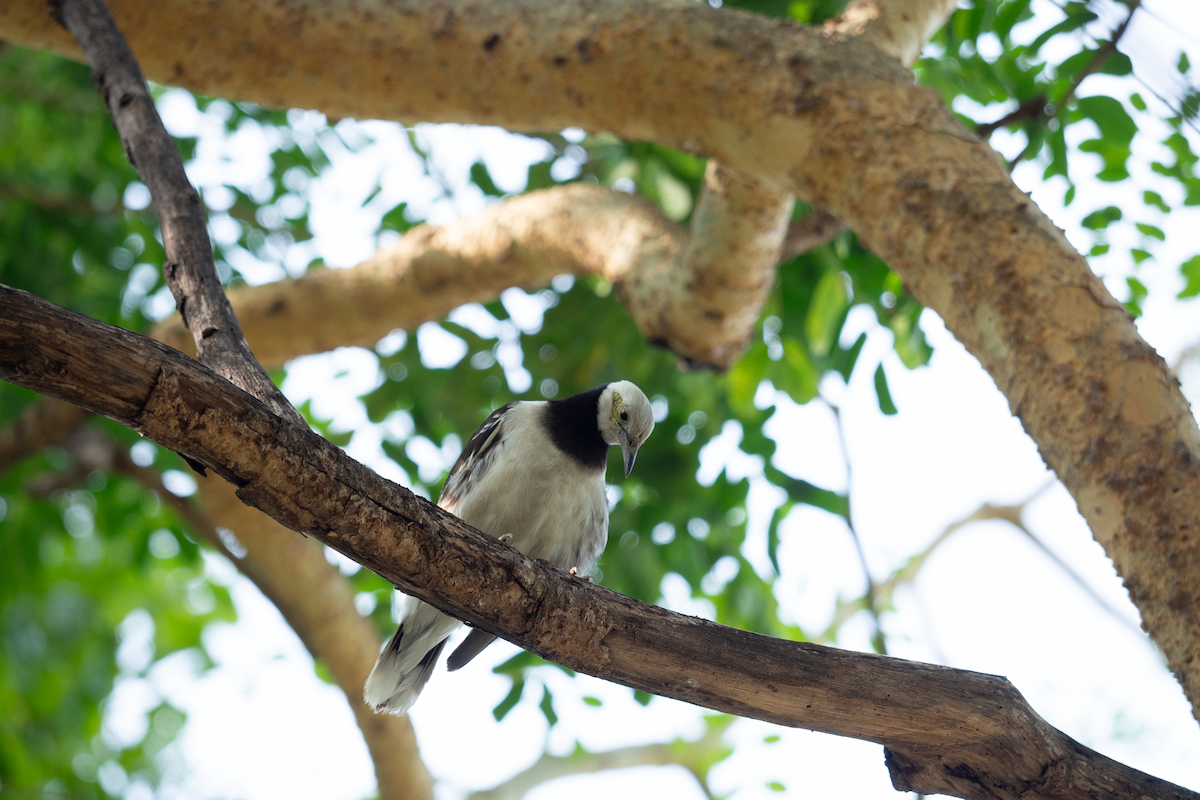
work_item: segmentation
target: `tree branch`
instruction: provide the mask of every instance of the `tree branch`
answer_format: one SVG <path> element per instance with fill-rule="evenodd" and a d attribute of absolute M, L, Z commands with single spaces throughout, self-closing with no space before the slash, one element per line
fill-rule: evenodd
<path fill-rule="evenodd" d="M 715 800 L 707 779 L 710 768 L 730 751 L 722 738 L 733 718 L 723 717 L 706 720 L 708 729 L 703 736 L 694 742 L 677 741 L 625 747 L 601 752 L 575 752 L 566 756 L 542 755 L 533 765 L 492 789 L 474 792 L 468 795 L 468 800 L 520 800 L 536 787 L 555 779 L 573 775 L 642 766 L 656 766 L 679 765 L 693 775 L 705 795 Z"/>
<path fill-rule="evenodd" d="M 677 259 L 654 259 L 638 270 L 628 272 L 617 287 L 625 304 L 648 340 L 677 352 L 689 368 L 716 367 L 727 368 L 747 349 L 763 305 L 772 289 L 793 204 L 792 196 L 710 159 L 685 246 Z"/>
<path fill-rule="evenodd" d="M 13 423 L 0 430 L 0 473 L 4 472 L 19 459 L 45 447 L 62 441 L 87 418 L 86 412 L 78 406 L 52 398 L 44 398 L 37 402 L 31 403 Z"/>
<path fill-rule="evenodd" d="M 19 290 L 0 288 L 0 372 L 14 383 L 96 410 L 209 468 L 238 487 L 237 496 L 288 526 L 322 541 L 433 606 L 574 670 L 724 712 L 883 743 L 896 788 L 976 798 L 1090 798 L 1100 794 L 1157 798 L 1200 796 L 1111 761 L 1076 743 L 1038 717 L 1011 684 L 1002 678 L 751 634 L 642 604 L 532 560 L 360 465 L 313 432 L 282 421 L 264 405 L 193 360 L 145 337 L 77 315 Z"/>
<path fill-rule="evenodd" d="M 144 67 L 159 79 L 208 93 L 276 106 L 316 107 L 333 116 L 498 124 L 515 130 L 558 129 L 571 125 L 702 152 L 841 218 L 984 365 L 1077 504 L 1121 574 L 1150 632 L 1200 717 L 1200 519 L 1200 430 L 1167 367 L 1138 334 L 1127 314 L 1056 228 L 1012 182 L 993 150 L 959 124 L 934 90 L 917 87 L 895 60 L 854 37 L 839 42 L 811 29 L 702 4 L 663 4 L 646 0 L 564 4 L 541 0 L 517 0 L 483 6 L 463 0 L 349 0 L 336 6 L 249 0 L 229 7 L 181 0 L 112 0 L 129 20 Z M 0 8 L 0 37 L 71 53 L 71 43 L 47 24 L 37 0 L 12 0 Z M 190 32 L 185 42 L 154 28 L 155 21 Z M 397 75 L 423 75 L 395 92 Z"/>
<path fill-rule="evenodd" d="M 790 223 L 781 249 L 780 262 L 784 263 L 803 253 L 809 252 L 831 241 L 846 228 L 841 221 L 824 210 L 813 209 L 809 214 Z"/>
<path fill-rule="evenodd" d="M 632 308 L 655 308 L 656 300 L 638 293 L 660 288 L 661 283 L 624 285 L 629 276 L 677 265 L 687 247 L 687 235 L 646 200 L 581 182 L 522 195 L 491 206 L 481 216 L 440 226 L 419 225 L 404 235 L 396 245 L 349 270 L 313 270 L 299 279 L 233 290 L 229 295 L 255 352 L 272 367 L 300 354 L 323 352 L 345 345 L 371 347 L 395 328 L 413 330 L 423 322 L 439 319 L 464 303 L 490 300 L 512 285 L 527 288 L 546 286 L 555 274 L 598 275 L 617 285 Z M 176 317 L 156 329 L 153 336 L 186 353 L 190 338 Z M 680 357 L 702 359 L 701 351 L 683 350 Z M 634 316 L 643 330 L 654 323 Z"/>
<path fill-rule="evenodd" d="M 235 384 L 263 400 L 281 416 L 303 426 L 304 422 L 251 354 L 217 274 L 207 230 L 204 207 L 186 175 L 179 154 L 161 122 L 139 66 L 124 37 L 100 0 L 49 0 L 56 18 L 75 37 L 93 68 L 92 79 L 107 108 L 131 162 L 149 191 L 160 222 L 167 261 L 162 268 L 183 320 L 192 333 L 200 360 Z"/>

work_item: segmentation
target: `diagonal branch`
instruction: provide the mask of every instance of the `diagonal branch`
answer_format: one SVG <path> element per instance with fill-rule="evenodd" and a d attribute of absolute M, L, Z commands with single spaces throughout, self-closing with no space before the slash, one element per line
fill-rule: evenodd
<path fill-rule="evenodd" d="M 218 277 L 207 231 L 204 207 L 186 175 L 181 158 L 160 119 L 139 66 L 123 36 L 100 0 L 49 0 L 56 18 L 78 41 L 93 69 L 92 79 L 107 108 L 131 162 L 149 191 L 160 222 L 167 259 L 163 271 L 182 317 L 193 336 L 200 360 L 239 386 L 262 399 L 285 418 L 299 425 L 304 422 L 251 354 Z"/>
<path fill-rule="evenodd" d="M 96 410 L 207 467 L 238 487 L 237 496 L 291 528 L 324 542 L 433 606 L 570 668 L 636 688 L 725 712 L 883 743 L 893 782 L 899 789 L 983 799 L 1090 798 L 1099 795 L 1174 798 L 1200 796 L 1104 758 L 1046 724 L 1004 678 L 764 637 L 642 604 L 532 560 L 363 467 L 313 432 L 284 422 L 261 403 L 188 357 L 139 335 L 74 314 L 24 292 L 0 287 L 0 370 L 11 382 Z"/>

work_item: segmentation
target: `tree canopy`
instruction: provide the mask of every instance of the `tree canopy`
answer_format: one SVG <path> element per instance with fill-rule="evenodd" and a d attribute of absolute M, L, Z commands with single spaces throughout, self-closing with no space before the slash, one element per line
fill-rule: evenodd
<path fill-rule="evenodd" d="M 152 12 L 133 0 L 109 4 L 139 59 L 207 211 L 215 261 L 255 356 L 287 390 L 299 357 L 354 345 L 372 377 L 359 393 L 360 429 L 346 430 L 316 391 L 297 408 L 315 430 L 422 496 L 434 498 L 463 441 L 492 409 L 509 400 L 561 397 L 616 378 L 632 379 L 652 395 L 659 427 L 630 479 L 616 484 L 600 584 L 630 598 L 660 604 L 676 591 L 716 623 L 795 642 L 836 643 L 844 625 L 866 623 L 875 652 L 889 653 L 888 618 L 944 535 L 884 574 L 870 570 L 853 512 L 872 498 L 788 473 L 777 456 L 805 435 L 772 423 L 786 404 L 827 404 L 846 450 L 840 391 L 865 386 L 882 415 L 896 415 L 895 371 L 928 364 L 930 306 L 991 373 L 1119 569 L 1147 628 L 1197 708 L 1197 579 L 1178 576 L 1200 553 L 1187 534 L 1196 483 L 1196 424 L 1164 364 L 1128 322 L 1149 307 L 1148 269 L 1178 271 L 1180 300 L 1200 295 L 1200 254 L 1176 258 L 1166 219 L 1200 203 L 1194 131 L 1199 100 L 1187 51 L 1171 54 L 1174 75 L 1143 71 L 1127 37 L 1146 7 L 1072 2 L 1045 10 L 1022 0 L 974 4 L 789 2 L 575 7 L 499 6 L 478 15 L 418 2 L 401 21 L 364 2 L 319 13 L 352 18 L 351 34 L 288 9 L 308 50 L 294 46 L 265 5 L 250 9 L 244 31 L 199 25 L 183 2 Z M 243 506 L 228 485 L 123 425 L 0 383 L 0 634 L 0 785 L 3 791 L 87 798 L 158 792 L 185 715 L 160 696 L 130 732 L 103 725 L 115 692 L 168 659 L 188 658 L 197 672 L 211 664 L 204 629 L 234 616 L 223 559 L 234 564 L 276 604 L 315 658 L 318 674 L 344 691 L 372 754 L 381 795 L 430 792 L 408 721 L 374 717 L 358 702 L 362 679 L 391 620 L 392 583 L 372 570 L 333 566 L 324 549 Z M 195 352 L 164 277 L 164 240 L 148 195 L 69 37 L 35 0 L 21 0 L 0 13 L 0 282 L 72 311 Z M 830 623 L 813 629 L 781 610 L 785 526 L 797 509 L 817 509 L 843 521 L 865 589 L 837 599 Z M 503 156 L 472 160 L 465 182 L 451 176 L 452 133 L 349 118 L 496 123 L 524 133 Z M 1033 167 L 1092 238 L 1087 249 L 1117 300 L 1006 176 Z M 494 668 L 511 686 L 494 717 L 533 700 L 551 730 L 561 721 L 549 664 L 524 652 Z M 721 716 L 691 746 L 629 752 L 633 763 L 680 763 L 710 795 L 709 772 L 730 754 Z M 196 31 L 179 56 L 154 43 L 156 25 L 187 29 Z M 342 190 L 329 177 L 355 159 L 366 166 L 367 190 Z M 336 251 L 337 225 L 359 226 L 361 257 Z M 1027 528 L 1018 510 L 990 508 L 976 515 Z M 219 50 L 208 35 L 232 50 L 253 39 L 264 64 Z M 876 331 L 890 333 L 890 356 L 865 346 Z M 382 80 L 363 80 L 386 54 L 397 60 Z M 574 769 L 549 759 L 538 762 L 547 776 Z M 352 218 L 333 209 L 357 191 Z"/>

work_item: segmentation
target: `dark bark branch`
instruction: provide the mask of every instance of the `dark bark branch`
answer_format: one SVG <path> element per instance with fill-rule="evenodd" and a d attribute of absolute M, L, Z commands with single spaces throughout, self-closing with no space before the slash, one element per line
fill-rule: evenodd
<path fill-rule="evenodd" d="M 57 18 L 76 38 L 93 69 L 92 80 L 102 97 L 128 156 L 148 188 L 161 225 L 166 255 L 164 274 L 182 317 L 194 337 L 199 359 L 238 386 L 261 399 L 284 418 L 303 426 L 303 421 L 252 355 L 218 278 L 206 226 L 206 215 L 198 194 L 188 181 L 181 159 L 156 110 L 140 68 L 124 37 L 100 0 L 50 0 Z"/>
<path fill-rule="evenodd" d="M 100 412 L 207 467 L 238 487 L 238 496 L 288 526 L 324 542 L 422 600 L 569 668 L 625 685 L 729 713 L 885 744 L 888 763 L 896 788 L 982 800 L 1097 797 L 1200 798 L 1196 794 L 1126 767 L 1089 750 L 1044 722 L 1005 678 L 750 634 L 643 604 L 533 561 L 362 466 L 311 431 L 284 422 L 261 403 L 182 354 L 136 334 L 77 315 L 21 291 L 0 289 L 0 372 L 12 382 Z"/>

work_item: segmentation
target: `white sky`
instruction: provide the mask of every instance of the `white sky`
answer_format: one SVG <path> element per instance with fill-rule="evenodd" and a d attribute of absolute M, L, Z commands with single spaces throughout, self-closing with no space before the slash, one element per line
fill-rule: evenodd
<path fill-rule="evenodd" d="M 1200 791 L 1200 728 L 1154 647 L 1135 630 L 1137 616 L 1113 570 L 1062 487 L 1054 483 L 1026 508 L 1026 525 L 1116 609 L 1121 620 L 1102 610 L 1018 532 L 1000 521 L 968 525 L 934 553 L 914 587 L 898 592 L 895 612 L 885 618 L 891 654 L 1008 676 L 1043 717 L 1084 744 L 1156 776 Z M 106 736 L 136 739 L 148 711 L 164 696 L 188 713 L 162 796 L 356 800 L 375 791 L 366 749 L 340 692 L 315 678 L 310 658 L 267 600 L 216 556 L 210 568 L 230 583 L 240 618 L 235 625 L 210 625 L 205 641 L 218 666 L 200 675 L 185 654 L 153 668 L 149 680 L 125 678 L 107 710 Z M 890 337 L 864 312 L 852 315 L 849 334 L 870 333 L 851 385 L 826 380 L 822 391 L 844 409 L 854 484 L 855 519 L 874 576 L 881 580 L 953 523 L 985 503 L 1019 503 L 1045 487 L 1052 478 L 990 379 L 928 310 L 921 323 L 936 351 L 928 367 L 908 372 L 890 349 Z M 460 673 L 437 672 L 412 713 L 423 755 L 446 800 L 497 784 L 527 767 L 543 750 L 565 755 L 577 741 L 594 750 L 701 735 L 701 710 L 658 698 L 642 709 L 626 689 L 549 669 L 536 674 L 552 688 L 560 722 L 549 739 L 535 689 L 499 724 L 490 713 L 509 687 L 489 669 L 512 655 L 513 647 L 500 641 Z M 465 185 L 470 163 L 481 157 L 502 189 L 520 190 L 527 165 L 544 157 L 545 145 L 493 129 L 421 126 L 449 196 L 422 174 L 400 128 L 385 123 L 340 124 L 343 138 L 368 133 L 376 142 L 352 153 L 319 128 L 319 116 L 296 114 L 330 155 L 334 167 L 307 190 L 315 238 L 275 263 L 239 263 L 256 280 L 276 280 L 318 254 L 337 267 L 353 265 L 373 252 L 376 215 L 404 199 L 434 223 L 480 212 L 485 198 Z M 1093 241 L 1077 222 L 1104 200 L 1167 231 L 1168 239 L 1137 274 L 1151 290 L 1139 328 L 1170 364 L 1200 341 L 1200 304 L 1173 298 L 1182 285 L 1177 265 L 1200 249 L 1200 211 L 1178 207 L 1179 196 L 1145 168 L 1159 154 L 1154 131 L 1137 136 L 1132 166 L 1140 188 L 1155 188 L 1177 209 L 1168 216 L 1145 210 L 1135 192 L 1087 180 L 1082 155 L 1073 154 L 1079 201 L 1063 209 L 1063 182 L 1041 183 L 1041 166 L 1022 164 L 1013 177 L 1084 252 Z M 740 720 L 727 735 L 736 750 L 712 773 L 712 789 L 744 800 L 779 796 L 767 784 L 777 780 L 795 795 L 894 798 L 879 746 Z M 802 506 L 782 528 L 781 612 L 813 631 L 828 624 L 836 597 L 860 595 L 863 577 L 843 523 L 829 514 Z M 355 397 L 377 381 L 377 361 L 367 351 L 347 349 L 294 364 L 285 388 L 294 402 L 313 397 L 318 411 L 359 432 L 349 451 L 391 477 L 400 477 L 378 448 L 382 431 L 369 427 Z M 183 94 L 169 93 L 161 105 L 172 133 L 205 133 L 191 176 L 202 188 L 233 180 L 250 185 L 266 176 L 265 137 L 251 129 L 222 144 L 216 119 L 200 117 Z M 799 432 L 777 455 L 776 466 L 819 485 L 843 490 L 847 472 L 828 408 L 819 400 L 801 408 L 781 397 L 769 430 Z M 1186 3 L 1149 2 L 1127 36 L 1139 72 L 1162 94 L 1169 90 L 1178 49 L 1200 42 L 1197 12 Z M 703 797 L 693 780 L 680 768 L 642 768 L 554 781 L 531 798 Z M 1126 294 L 1128 230 L 1115 234 L 1113 254 L 1091 262 L 1119 298 Z M 900 414 L 884 418 L 877 407 L 870 375 L 882 360 Z M 1082 93 L 1150 94 L 1132 81 L 1096 76 L 1085 82 Z M 845 624 L 838 645 L 868 651 L 869 623 L 862 615 Z M 123 649 L 135 669 L 147 628 L 130 624 Z M 1200 366 L 1190 360 L 1181 373 L 1190 400 L 1200 400 Z M 505 297 L 528 326 L 537 324 L 537 310 L 519 293 Z M 751 522 L 760 526 L 776 499 L 757 491 Z M 694 605 L 667 584 L 667 605 L 695 613 Z M 359 210 L 378 179 L 383 188 L 364 214 Z M 134 782 L 126 796 L 138 800 L 149 790 Z M 585 695 L 604 700 L 600 708 L 583 703 Z M 996 137 L 1002 152 L 1016 145 Z M 108 770 L 114 788 L 123 778 Z"/>

